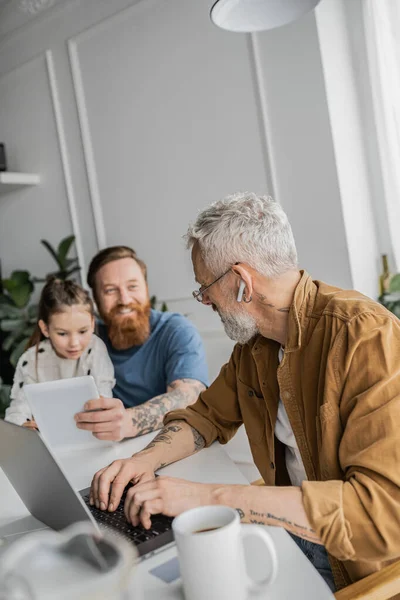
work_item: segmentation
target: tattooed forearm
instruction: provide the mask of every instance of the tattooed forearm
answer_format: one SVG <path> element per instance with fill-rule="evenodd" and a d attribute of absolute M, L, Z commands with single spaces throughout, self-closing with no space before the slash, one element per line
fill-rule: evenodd
<path fill-rule="evenodd" d="M 205 447 L 205 440 L 203 436 L 194 428 L 190 426 L 193 435 L 194 441 L 194 448 L 195 452 L 199 451 Z"/>
<path fill-rule="evenodd" d="M 287 529 L 292 533 L 310 541 L 314 543 L 321 543 L 314 529 L 299 524 L 284 517 L 275 515 L 269 512 L 264 513 L 255 511 L 251 509 L 250 510 L 247 516 L 243 514 L 242 520 L 244 517 L 246 521 L 252 524 L 269 525 L 276 525 L 281 526 Z"/>
<path fill-rule="evenodd" d="M 245 514 L 243 510 L 239 508 L 236 508 L 236 510 L 238 513 L 241 520 L 244 518 Z"/>
<path fill-rule="evenodd" d="M 206 388 L 201 382 L 190 379 L 183 379 L 172 382 L 168 387 L 167 393 L 158 396 L 141 405 L 131 409 L 133 428 L 137 435 L 142 435 L 159 429 L 162 425 L 164 416 L 169 412 L 175 409 L 184 408 L 196 401 L 200 393 Z"/>
<path fill-rule="evenodd" d="M 171 433 L 176 433 L 182 430 L 182 426 L 177 422 L 172 422 L 162 429 L 158 434 L 145 448 L 145 450 L 152 448 L 154 448 L 157 444 L 162 443 L 171 444 L 172 440 Z"/>

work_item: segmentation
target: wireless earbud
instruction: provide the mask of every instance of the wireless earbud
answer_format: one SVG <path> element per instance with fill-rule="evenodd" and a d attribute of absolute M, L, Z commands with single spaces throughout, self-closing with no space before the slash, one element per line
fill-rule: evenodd
<path fill-rule="evenodd" d="M 246 285 L 244 281 L 242 279 L 240 282 L 237 298 L 237 302 L 242 302 L 243 298 L 244 290 Z"/>

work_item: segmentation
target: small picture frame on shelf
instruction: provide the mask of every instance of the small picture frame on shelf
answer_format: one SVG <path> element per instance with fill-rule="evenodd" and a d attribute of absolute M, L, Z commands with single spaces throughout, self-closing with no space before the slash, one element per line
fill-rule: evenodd
<path fill-rule="evenodd" d="M 6 154 L 5 149 L 5 145 L 4 143 L 0 143 L 0 172 L 2 172 L 7 171 Z"/>

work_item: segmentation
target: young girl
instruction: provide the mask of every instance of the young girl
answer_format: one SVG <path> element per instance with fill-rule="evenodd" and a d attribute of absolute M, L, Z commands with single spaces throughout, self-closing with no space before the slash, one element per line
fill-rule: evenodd
<path fill-rule="evenodd" d="M 115 383 L 113 366 L 104 344 L 94 333 L 95 324 L 93 303 L 87 292 L 73 281 L 52 278 L 44 286 L 39 303 L 38 318 L 36 329 L 30 340 L 28 349 L 18 361 L 11 393 L 12 402 L 6 411 L 5 420 L 31 428 L 37 428 L 24 395 L 24 385 L 28 383 L 36 383 L 87 375 L 93 376 L 100 395 L 112 398 L 112 390 Z"/>

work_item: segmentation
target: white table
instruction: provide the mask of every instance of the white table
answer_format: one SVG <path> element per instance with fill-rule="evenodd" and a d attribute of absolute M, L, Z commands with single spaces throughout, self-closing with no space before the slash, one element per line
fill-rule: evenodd
<path fill-rule="evenodd" d="M 268 531 L 274 540 L 278 554 L 279 572 L 277 579 L 268 593 L 268 600 L 332 600 L 333 596 L 328 587 L 284 529 L 272 527 L 267 527 Z M 193 456 L 162 469 L 163 474 L 206 483 L 248 484 L 244 477 L 220 446 L 216 443 L 210 447 Z M 118 458 L 128 457 L 145 446 L 155 435 L 151 434 L 136 439 L 128 440 L 110 447 L 58 455 L 59 460 L 76 490 L 88 487 L 94 472 Z M 42 524 L 31 516 L 0 468 L 0 538 L 12 534 L 25 532 L 42 527 Z M 167 586 L 149 572 L 159 559 L 153 557 L 140 563 L 137 569 L 138 578 L 143 588 L 145 600 L 170 600 L 183 598 L 180 581 L 176 580 Z M 166 561 L 176 556 L 176 547 L 163 551 Z"/>

